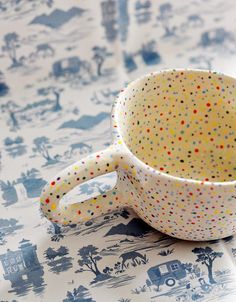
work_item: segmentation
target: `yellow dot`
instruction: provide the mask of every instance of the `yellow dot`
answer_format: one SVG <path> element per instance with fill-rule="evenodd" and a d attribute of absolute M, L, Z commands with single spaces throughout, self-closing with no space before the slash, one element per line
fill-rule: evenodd
<path fill-rule="evenodd" d="M 54 202 L 51 206 L 51 209 L 54 210 L 55 210 L 57 206 L 56 205 Z"/>
<path fill-rule="evenodd" d="M 122 141 L 120 140 L 119 139 L 118 144 L 122 144 Z"/>
<path fill-rule="evenodd" d="M 212 213 L 217 214 L 221 213 L 220 212 L 219 210 L 216 210 Z"/>
<path fill-rule="evenodd" d="M 74 166 L 74 170 L 78 170 L 78 166 Z"/>
<path fill-rule="evenodd" d="M 226 214 L 231 214 L 233 212 L 229 209 L 228 209 L 226 210 L 225 211 Z"/>

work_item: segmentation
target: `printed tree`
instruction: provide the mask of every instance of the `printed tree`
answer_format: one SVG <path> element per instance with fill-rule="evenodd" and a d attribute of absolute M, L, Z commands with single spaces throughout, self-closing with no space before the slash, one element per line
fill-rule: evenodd
<path fill-rule="evenodd" d="M 60 105 L 60 100 L 61 94 L 63 90 L 63 89 L 58 87 L 52 86 L 47 87 L 38 89 L 38 94 L 43 96 L 47 96 L 51 94 L 53 94 L 55 97 L 55 105 L 53 109 L 54 112 L 60 111 L 62 108 L 61 103 Z"/>
<path fill-rule="evenodd" d="M 69 270 L 72 266 L 72 262 L 73 258 L 71 257 L 64 257 L 67 256 L 69 253 L 68 247 L 62 246 L 56 250 L 50 247 L 44 252 L 45 258 L 50 261 L 46 263 L 50 267 L 50 271 L 54 273 L 58 274 L 65 271 Z"/>
<path fill-rule="evenodd" d="M 53 261 L 55 257 L 56 258 L 58 255 L 57 251 L 53 250 L 50 246 L 44 253 L 46 258 L 51 261 L 52 259 Z"/>
<path fill-rule="evenodd" d="M 5 181 L 0 180 L 0 189 L 3 191 L 2 196 L 3 200 L 5 201 L 4 205 L 7 206 L 13 204 L 18 201 L 18 198 L 17 193 L 15 187 L 15 181 L 12 182 L 8 180 L 4 182 Z"/>
<path fill-rule="evenodd" d="M 54 160 L 49 153 L 49 149 L 53 147 L 51 146 L 48 138 L 44 136 L 41 137 L 38 137 L 34 139 L 35 148 L 33 148 L 33 151 L 38 153 L 49 163 L 54 161 Z"/>
<path fill-rule="evenodd" d="M 62 257 L 66 255 L 68 255 L 69 251 L 68 253 L 68 248 L 64 247 L 66 246 L 61 246 L 59 249 L 55 250 L 54 250 L 50 247 L 44 252 L 45 256 L 48 260 L 54 260 L 54 258 L 58 257 Z"/>
<path fill-rule="evenodd" d="M 5 238 L 5 234 L 4 233 L 0 231 L 0 246 L 5 244 L 6 242 Z"/>
<path fill-rule="evenodd" d="M 94 49 L 93 50 L 94 54 L 92 59 L 94 60 L 97 66 L 97 75 L 100 76 L 102 75 L 102 67 L 106 58 L 107 57 L 113 55 L 107 51 L 106 47 L 102 47 L 96 46 L 92 48 Z"/>
<path fill-rule="evenodd" d="M 82 267 L 76 272 L 79 272 L 88 271 L 93 273 L 97 276 L 101 274 L 101 273 L 98 268 L 97 263 L 98 261 L 102 259 L 103 258 L 99 255 L 98 248 L 92 245 L 89 245 L 82 248 L 78 251 L 78 255 L 82 258 L 79 260 L 78 259 L 78 264 Z"/>
<path fill-rule="evenodd" d="M 6 52 L 12 61 L 12 63 L 11 67 L 17 67 L 22 65 L 20 61 L 17 58 L 16 51 L 20 46 L 18 33 L 13 32 L 5 35 L 3 39 L 5 44 L 4 45 L 2 48 L 3 51 Z"/>
<path fill-rule="evenodd" d="M 204 248 L 195 248 L 191 251 L 198 256 L 196 262 L 200 262 L 202 264 L 206 265 L 208 272 L 208 273 L 209 282 L 212 284 L 216 283 L 216 282 L 213 277 L 213 262 L 214 262 L 216 258 L 218 258 L 222 257 L 223 253 L 221 252 L 216 252 L 211 249 L 213 248 L 208 247 Z"/>
<path fill-rule="evenodd" d="M 1 97 L 5 96 L 8 92 L 9 91 L 9 87 L 3 82 L 0 82 L 0 97 Z"/>

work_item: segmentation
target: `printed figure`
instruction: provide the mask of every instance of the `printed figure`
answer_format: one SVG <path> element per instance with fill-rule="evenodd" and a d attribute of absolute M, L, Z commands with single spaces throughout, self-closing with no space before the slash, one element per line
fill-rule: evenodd
<path fill-rule="evenodd" d="M 164 30 L 164 37 L 169 37 L 175 35 L 175 33 L 176 27 L 170 25 L 170 20 L 173 16 L 173 12 L 172 5 L 169 3 L 163 3 L 165 4 L 161 4 L 159 9 L 160 11 L 159 15 L 157 16 L 157 20 L 159 21 L 162 26 Z"/>

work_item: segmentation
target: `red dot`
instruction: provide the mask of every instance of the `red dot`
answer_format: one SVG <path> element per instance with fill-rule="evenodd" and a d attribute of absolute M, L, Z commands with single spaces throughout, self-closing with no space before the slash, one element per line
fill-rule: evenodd
<path fill-rule="evenodd" d="M 220 145 L 220 148 L 223 149 L 225 147 L 222 145 Z"/>
<path fill-rule="evenodd" d="M 98 158 L 100 158 L 100 155 L 95 156 Z"/>
<path fill-rule="evenodd" d="M 216 89 L 219 90 L 221 88 L 218 86 L 216 86 Z"/>
<path fill-rule="evenodd" d="M 162 171 L 165 169 L 162 167 L 159 169 Z"/>
<path fill-rule="evenodd" d="M 161 131 L 164 129 L 161 127 L 160 130 Z"/>
<path fill-rule="evenodd" d="M 97 205 L 96 208 L 99 208 L 99 205 Z"/>
<path fill-rule="evenodd" d="M 181 122 L 182 126 L 185 122 L 183 119 Z"/>
<path fill-rule="evenodd" d="M 47 204 L 51 201 L 47 198 L 45 201 Z"/>
<path fill-rule="evenodd" d="M 194 194 L 191 192 L 189 192 L 189 195 L 192 196 Z"/>
<path fill-rule="evenodd" d="M 171 152 L 170 151 L 166 152 L 169 154 L 167 155 L 171 155 Z"/>
<path fill-rule="evenodd" d="M 150 131 L 150 129 L 147 129 L 148 134 Z"/>
<path fill-rule="evenodd" d="M 55 181 L 51 182 L 52 187 L 54 184 L 55 186 Z"/>
<path fill-rule="evenodd" d="M 90 175 L 94 175 L 94 173 L 92 172 L 90 172 Z"/>
<path fill-rule="evenodd" d="M 196 149 L 194 150 L 196 153 L 200 151 L 199 150 L 198 148 L 194 148 Z"/>
<path fill-rule="evenodd" d="M 211 105 L 209 102 L 205 105 L 208 107 L 212 106 Z"/>
<path fill-rule="evenodd" d="M 81 211 L 79 209 L 77 213 L 80 215 L 81 213 Z"/>
<path fill-rule="evenodd" d="M 194 112 L 192 113 L 195 113 L 196 115 L 197 111 L 196 109 L 192 111 Z"/>
<path fill-rule="evenodd" d="M 178 137 L 178 138 L 181 142 L 182 138 L 182 137 Z"/>
<path fill-rule="evenodd" d="M 200 86 L 198 84 L 197 89 L 200 89 Z"/>

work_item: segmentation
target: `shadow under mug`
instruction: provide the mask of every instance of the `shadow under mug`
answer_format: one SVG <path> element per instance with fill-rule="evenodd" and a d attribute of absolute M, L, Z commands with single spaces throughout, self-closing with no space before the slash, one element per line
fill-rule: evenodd
<path fill-rule="evenodd" d="M 122 91 L 115 101 L 112 112 L 112 122 L 113 144 L 105 150 L 92 154 L 70 166 L 56 176 L 47 184 L 42 193 L 41 200 L 41 208 L 46 217 L 54 223 L 67 224 L 82 222 L 124 206 L 131 207 L 143 220 L 154 228 L 171 236 L 188 240 L 211 240 L 225 237 L 233 234 L 236 230 L 236 155 L 235 151 L 236 139 L 236 79 L 213 72 L 197 70 L 168 70 L 147 75 L 131 83 Z M 61 198 L 74 187 L 98 176 L 115 170 L 118 176 L 116 186 L 111 190 L 100 196 L 72 204 L 66 204 L 60 203 Z"/>

